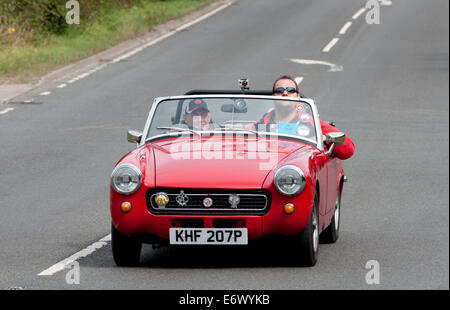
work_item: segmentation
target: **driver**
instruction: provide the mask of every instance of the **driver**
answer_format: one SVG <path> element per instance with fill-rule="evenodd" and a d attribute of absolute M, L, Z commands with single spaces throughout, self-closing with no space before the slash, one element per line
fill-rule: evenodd
<path fill-rule="evenodd" d="M 262 118 L 254 123 L 255 127 L 260 124 L 279 124 L 280 122 L 293 123 L 298 124 L 301 120 L 300 118 L 302 113 L 296 109 L 296 102 L 279 101 L 275 103 L 274 108 L 265 113 Z M 273 96 L 279 96 L 301 98 L 301 94 L 299 92 L 297 82 L 289 76 L 284 75 L 277 79 L 273 85 Z M 354 142 L 347 136 L 345 138 L 345 144 L 340 146 L 335 146 L 333 153 L 336 157 L 343 160 L 351 157 L 355 150 Z M 324 142 L 326 141 L 326 135 L 331 132 L 339 132 L 339 130 L 324 121 L 320 120 L 320 121 Z"/>
<path fill-rule="evenodd" d="M 183 116 L 183 123 L 187 125 L 191 129 L 200 129 L 205 130 L 209 129 L 209 125 L 211 124 L 211 114 L 205 101 L 201 99 L 192 99 L 186 107 L 185 112 Z"/>

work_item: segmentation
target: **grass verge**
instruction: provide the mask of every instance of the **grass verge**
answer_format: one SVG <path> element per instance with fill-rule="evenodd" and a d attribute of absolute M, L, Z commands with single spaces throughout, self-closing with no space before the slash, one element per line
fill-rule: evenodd
<path fill-rule="evenodd" d="M 18 32 L 2 34 L 10 39 L 1 41 L 0 50 L 0 83 L 23 83 L 42 76 L 51 71 L 92 55 L 111 47 L 125 40 L 132 39 L 147 33 L 155 26 L 180 17 L 190 12 L 213 2 L 215 0 L 155 0 L 151 1 L 139 0 L 125 8 L 117 8 L 109 6 L 99 8 L 94 20 L 83 23 L 83 15 L 80 19 L 80 25 L 70 25 L 65 32 L 61 34 L 50 33 L 37 34 L 32 41 L 20 40 L 10 40 L 13 36 L 21 32 Z"/>

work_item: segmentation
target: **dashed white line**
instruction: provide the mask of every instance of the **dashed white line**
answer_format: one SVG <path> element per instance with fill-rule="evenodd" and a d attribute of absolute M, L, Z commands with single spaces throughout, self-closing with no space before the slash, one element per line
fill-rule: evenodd
<path fill-rule="evenodd" d="M 339 40 L 339 38 L 334 38 L 323 48 L 322 52 L 329 52 L 332 48 Z"/>
<path fill-rule="evenodd" d="M 339 33 L 340 35 L 344 35 L 350 27 L 352 24 L 352 22 L 348 22 L 340 29 Z"/>
<path fill-rule="evenodd" d="M 9 112 L 14 110 L 14 108 L 7 108 L 5 109 L 1 111 L 0 110 L 0 115 L 3 115 Z"/>
<path fill-rule="evenodd" d="M 47 96 L 51 94 L 51 92 L 50 91 L 46 91 L 39 94 L 42 96 Z"/>
<path fill-rule="evenodd" d="M 111 236 L 110 234 L 96 242 L 90 245 L 86 248 L 61 261 L 47 269 L 38 274 L 38 276 L 51 276 L 67 267 L 70 264 L 79 259 L 87 256 L 91 254 L 97 250 L 107 245 L 107 242 L 111 241 Z"/>
<path fill-rule="evenodd" d="M 353 20 L 355 20 L 362 14 L 366 11 L 366 10 L 365 6 L 364 8 L 359 9 L 352 17 Z"/>
<path fill-rule="evenodd" d="M 57 88 L 63 88 L 67 86 L 68 85 L 64 83 L 59 85 L 58 84 Z"/>

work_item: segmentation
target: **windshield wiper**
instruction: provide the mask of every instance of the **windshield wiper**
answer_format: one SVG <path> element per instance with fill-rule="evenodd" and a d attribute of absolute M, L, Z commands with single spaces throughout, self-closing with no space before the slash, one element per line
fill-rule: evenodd
<path fill-rule="evenodd" d="M 176 127 L 158 127 L 155 129 L 164 130 L 170 130 L 184 132 L 189 132 L 200 136 L 201 134 L 198 132 L 194 130 L 186 128 Z"/>

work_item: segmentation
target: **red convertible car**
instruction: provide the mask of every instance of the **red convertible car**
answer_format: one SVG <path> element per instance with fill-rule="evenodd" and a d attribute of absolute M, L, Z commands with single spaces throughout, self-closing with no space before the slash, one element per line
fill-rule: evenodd
<path fill-rule="evenodd" d="M 319 242 L 336 242 L 339 231 L 340 203 L 345 177 L 341 160 L 332 155 L 333 147 L 345 143 L 345 134 L 338 132 L 329 133 L 324 141 L 316 107 L 313 100 L 287 97 L 276 97 L 264 91 L 191 91 L 185 95 L 155 99 L 143 132 L 128 131 L 128 140 L 138 145 L 116 164 L 111 176 L 110 205 L 112 220 L 112 249 L 115 262 L 121 267 L 139 263 L 142 243 L 158 245 L 224 245 L 228 246 L 247 245 L 249 241 L 271 235 L 276 235 L 288 240 L 292 258 L 302 266 L 313 266 L 317 260 Z M 262 123 L 257 121 L 275 109 L 282 111 L 297 111 L 298 122 L 271 121 Z"/>

